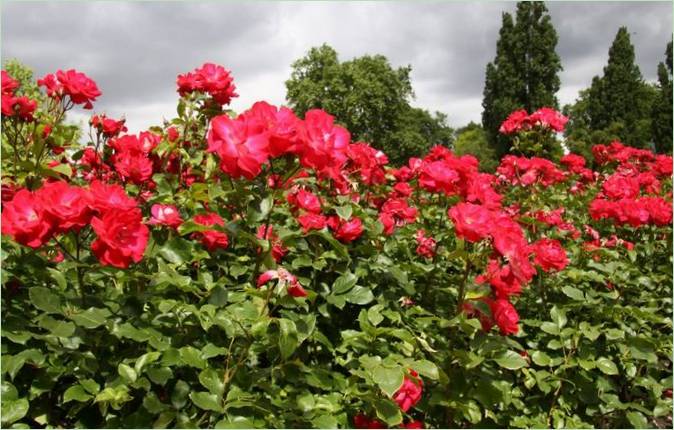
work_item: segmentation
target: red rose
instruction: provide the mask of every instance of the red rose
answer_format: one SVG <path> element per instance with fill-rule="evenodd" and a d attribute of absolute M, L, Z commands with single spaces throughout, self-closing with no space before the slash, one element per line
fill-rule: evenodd
<path fill-rule="evenodd" d="M 1 94 L 14 94 L 14 92 L 20 85 L 18 81 L 13 78 L 4 70 L 2 70 L 0 78 L 1 86 Z"/>
<path fill-rule="evenodd" d="M 181 225 L 183 221 L 177 208 L 173 205 L 168 205 L 154 204 L 151 208 L 152 217 L 148 224 L 157 225 L 166 225 L 172 228 L 177 229 Z"/>
<path fill-rule="evenodd" d="M 491 310 L 493 319 L 503 335 L 514 334 L 518 333 L 519 329 L 518 324 L 519 320 L 519 316 L 516 310 L 508 300 L 502 299 L 497 299 L 488 302 Z"/>
<path fill-rule="evenodd" d="M 273 231 L 273 226 L 269 225 L 267 230 L 265 230 L 266 225 L 262 225 L 258 228 L 256 236 L 257 238 L 269 240 L 271 243 L 272 248 L 271 250 L 272 256 L 277 263 L 279 263 L 288 251 L 284 246 L 282 241 L 279 238 Z"/>
<path fill-rule="evenodd" d="M 499 132 L 507 135 L 515 133 L 520 131 L 523 127 L 528 115 L 525 110 L 522 109 L 512 112 L 500 126 Z"/>
<path fill-rule="evenodd" d="M 110 210 L 127 211 L 137 207 L 136 201 L 127 195 L 123 187 L 116 184 L 106 184 L 97 180 L 91 182 L 89 189 L 90 198 L 89 201 L 90 208 L 102 215 Z"/>
<path fill-rule="evenodd" d="M 312 213 L 308 213 L 298 217 L 297 220 L 302 227 L 305 234 L 311 230 L 320 230 L 324 228 L 327 224 L 327 220 L 325 216 Z"/>
<path fill-rule="evenodd" d="M 151 160 L 144 154 L 140 152 L 130 151 L 126 151 L 115 154 L 114 168 L 120 176 L 126 180 L 129 180 L 135 184 L 140 185 L 146 182 L 152 177 L 153 171 L 153 165 Z"/>
<path fill-rule="evenodd" d="M 603 183 L 602 188 L 605 194 L 612 199 L 620 199 L 624 198 L 633 199 L 639 195 L 640 187 L 639 180 L 634 177 L 630 177 L 617 173 L 608 177 L 607 180 Z"/>
<path fill-rule="evenodd" d="M 167 138 L 169 142 L 173 142 L 177 140 L 179 137 L 179 133 L 175 126 L 174 128 L 173 126 L 169 127 L 166 131 Z"/>
<path fill-rule="evenodd" d="M 257 287 L 260 288 L 261 286 L 274 279 L 278 280 L 280 288 L 286 287 L 288 294 L 294 297 L 306 297 L 307 293 L 301 285 L 295 276 L 280 266 L 277 270 L 269 270 L 260 275 L 257 281 Z"/>
<path fill-rule="evenodd" d="M 560 271 L 564 269 L 568 265 L 569 261 L 565 250 L 558 241 L 546 238 L 543 238 L 534 243 L 531 248 L 534 254 L 534 262 L 542 268 L 545 272 L 549 272 L 553 270 Z"/>
<path fill-rule="evenodd" d="M 292 110 L 285 107 L 278 108 L 263 101 L 261 102 L 256 102 L 251 108 L 240 115 L 238 119 L 245 120 L 251 119 L 253 123 L 257 124 L 261 131 L 265 131 L 269 133 L 269 153 L 271 157 L 277 157 L 286 153 L 294 152 L 299 141 L 299 131 L 302 125 L 301 121 L 296 117 Z"/>
<path fill-rule="evenodd" d="M 475 242 L 484 239 L 488 235 L 493 224 L 493 213 L 483 206 L 470 203 L 460 203 L 449 209 L 448 213 L 454 224 L 457 236 L 462 237 L 471 242 Z"/>
<path fill-rule="evenodd" d="M 349 221 L 345 221 L 337 216 L 330 216 L 327 222 L 328 225 L 333 231 L 335 238 L 344 243 L 349 243 L 359 238 L 363 231 L 363 225 L 361 219 L 357 217 L 352 217 Z"/>
<path fill-rule="evenodd" d="M 111 210 L 104 214 L 102 218 L 95 217 L 91 219 L 91 224 L 98 237 L 92 244 L 92 251 L 103 265 L 109 265 L 120 268 L 126 268 L 133 262 L 137 263 L 141 261 L 149 238 L 149 229 L 141 222 L 142 216 L 138 207 L 125 211 Z"/>
<path fill-rule="evenodd" d="M 672 203 L 660 197 L 644 197 L 639 200 L 646 209 L 653 224 L 660 226 L 664 226 L 671 225 L 672 221 Z"/>
<path fill-rule="evenodd" d="M 228 247 L 228 236 L 222 232 L 214 230 L 208 230 L 200 232 L 194 234 L 194 237 L 198 237 L 201 239 L 201 243 L 210 251 L 221 248 L 223 249 Z M 211 226 L 215 225 L 224 226 L 224 220 L 217 214 L 212 212 L 210 213 L 195 215 L 193 221 L 198 224 L 206 226 Z"/>
<path fill-rule="evenodd" d="M 423 164 L 419 176 L 419 185 L 423 188 L 431 192 L 441 192 L 447 195 L 451 195 L 456 193 L 458 184 L 460 180 L 460 176 L 458 172 L 451 167 L 448 163 L 443 160 Z"/>
<path fill-rule="evenodd" d="M 4 203 L 1 218 L 1 227 L 2 233 L 11 236 L 17 243 L 34 248 L 38 248 L 46 243 L 51 236 L 51 225 L 46 219 L 40 199 L 25 188 L 15 193 L 12 200 Z"/>
<path fill-rule="evenodd" d="M 65 232 L 71 229 L 79 230 L 90 222 L 92 214 L 90 208 L 90 196 L 88 191 L 79 187 L 71 186 L 65 182 L 61 181 L 46 184 L 36 192 L 36 196 L 40 199 L 45 212 L 57 232 Z"/>
<path fill-rule="evenodd" d="M 413 188 L 406 182 L 398 182 L 393 188 L 398 197 L 409 197 L 413 192 Z"/>
<path fill-rule="evenodd" d="M 46 87 L 48 96 L 60 99 L 65 96 L 69 96 L 73 104 L 84 104 L 84 109 L 91 109 L 93 106 L 91 102 L 95 101 L 97 97 L 101 95 L 96 83 L 84 74 L 71 69 L 65 72 L 61 70 L 57 71 L 56 75 L 50 74 L 37 81 L 38 85 Z"/>
<path fill-rule="evenodd" d="M 294 200 L 299 207 L 309 212 L 320 214 L 321 210 L 321 203 L 318 197 L 314 194 L 310 192 L 303 190 L 299 190 L 296 194 Z"/>
<path fill-rule="evenodd" d="M 412 407 L 418 403 L 421 398 L 423 390 L 423 381 L 418 377 L 418 373 L 415 371 L 410 369 L 410 374 L 411 378 L 407 375 L 405 375 L 402 385 L 394 395 L 393 400 L 399 405 L 403 412 L 407 412 Z"/>
<path fill-rule="evenodd" d="M 361 413 L 360 413 L 353 417 L 353 422 L 354 428 L 361 429 L 385 429 L 386 427 L 384 423 L 376 419 L 371 419 Z"/>
<path fill-rule="evenodd" d="M 221 115 L 212 119 L 208 136 L 208 147 L 207 152 L 216 152 L 220 158 L 220 164 L 221 170 L 234 178 L 244 177 L 250 180 L 256 177 L 261 172 L 263 164 L 267 163 L 269 156 L 268 150 L 269 142 L 268 133 L 260 129 L 258 124 L 252 119 L 240 119 L 232 120 L 226 115 Z"/>
<path fill-rule="evenodd" d="M 128 131 L 127 130 L 124 124 L 125 124 L 125 119 L 120 120 L 116 120 L 108 118 L 104 115 L 93 115 L 90 121 L 91 125 L 97 129 L 102 134 L 107 137 L 116 137 L 119 133 Z"/>
<path fill-rule="evenodd" d="M 544 128 L 548 128 L 556 132 L 563 132 L 565 125 L 568 121 L 568 118 L 555 110 L 548 107 L 543 107 L 530 115 L 527 120 L 533 125 L 538 125 Z"/>
<path fill-rule="evenodd" d="M 205 63 L 202 67 L 184 75 L 179 75 L 177 79 L 178 93 L 182 96 L 195 91 L 208 93 L 219 105 L 226 105 L 230 103 L 232 98 L 238 97 L 235 91 L 236 89 L 229 71 L 225 69 L 221 66 L 210 63 Z"/>
<path fill-rule="evenodd" d="M 424 229 L 421 229 L 416 232 L 415 238 L 418 245 L 416 249 L 416 253 L 421 256 L 428 258 L 433 258 L 435 254 L 436 242 L 432 237 L 426 237 Z"/>
<path fill-rule="evenodd" d="M 319 174 L 336 177 L 347 159 L 346 151 L 351 138 L 347 130 L 334 124 L 334 117 L 319 109 L 312 109 L 305 113 L 304 125 L 301 130 L 301 142 L 297 148 L 302 166 L 316 170 Z"/>
<path fill-rule="evenodd" d="M 20 119 L 20 120 L 29 122 L 33 121 L 33 114 L 37 107 L 37 102 L 25 96 L 15 97 L 4 94 L 2 96 L 2 114 L 6 116 L 14 116 Z"/>

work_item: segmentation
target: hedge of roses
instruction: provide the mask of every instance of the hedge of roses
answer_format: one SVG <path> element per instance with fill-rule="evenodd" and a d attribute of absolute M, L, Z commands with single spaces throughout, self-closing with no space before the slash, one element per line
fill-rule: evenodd
<path fill-rule="evenodd" d="M 238 116 L 225 108 L 237 92 L 230 72 L 219 65 L 207 64 L 178 78 L 178 117 L 136 135 L 126 133 L 125 121 L 97 113 L 90 118 L 87 145 L 77 144 L 78 128 L 63 122 L 67 111 L 77 104 L 89 110 L 101 93 L 94 81 L 80 71 L 58 71 L 36 81 L 44 90 L 36 100 L 23 95 L 24 84 L 2 71 L 2 425 L 8 427 L 214 427 L 223 428 L 276 427 L 672 427 L 672 157 L 613 143 L 594 146 L 595 171 L 578 155 L 566 154 L 558 163 L 539 157 L 505 156 L 495 175 L 480 173 L 474 156 L 458 156 L 441 146 L 399 168 L 389 167 L 386 155 L 364 142 L 352 142 L 349 133 L 323 110 L 312 110 L 300 119 L 290 109 L 259 102 Z M 503 124 L 502 133 L 518 135 L 522 147 L 534 148 L 563 128 L 567 118 L 548 108 L 532 113 L 516 112 Z"/>

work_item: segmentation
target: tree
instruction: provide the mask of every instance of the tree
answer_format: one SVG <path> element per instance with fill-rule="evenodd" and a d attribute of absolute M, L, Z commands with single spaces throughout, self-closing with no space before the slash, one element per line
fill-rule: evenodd
<path fill-rule="evenodd" d="M 288 104 L 300 115 L 313 108 L 320 108 L 335 116 L 337 122 L 348 128 L 354 140 L 363 140 L 386 152 L 392 163 L 404 163 L 410 156 L 419 156 L 435 143 L 446 145 L 451 144 L 452 130 L 446 125 L 446 116 L 438 113 L 432 115 L 425 110 L 411 107 L 409 103 L 414 96 L 410 80 L 411 66 L 394 69 L 383 55 L 367 55 L 344 62 L 340 62 L 336 51 L 324 43 L 321 47 L 311 48 L 307 55 L 292 64 L 291 78 L 286 82 Z"/>
<path fill-rule="evenodd" d="M 670 41 L 667 46 L 665 53 L 667 62 L 658 64 L 658 86 L 659 91 L 653 104 L 652 115 L 652 130 L 653 138 L 656 150 L 660 153 L 672 153 L 672 147 L 673 119 L 672 110 L 673 102 L 672 95 L 673 91 L 672 80 L 672 42 Z"/>
<path fill-rule="evenodd" d="M 555 50 L 558 38 L 544 2 L 518 2 L 517 7 L 516 20 L 508 13 L 502 14 L 502 24 L 497 43 L 496 58 L 486 67 L 482 122 L 489 143 L 495 150 L 499 158 L 510 150 L 511 138 L 498 133 L 501 124 L 511 112 L 517 109 L 526 109 L 529 113 L 545 106 L 557 108 L 558 104 L 555 94 L 559 90 L 560 82 L 558 74 L 562 69 L 561 61 Z"/>
<path fill-rule="evenodd" d="M 629 33 L 626 27 L 621 27 L 618 32 L 609 50 L 608 64 L 604 67 L 602 77 L 595 76 L 590 87 L 588 105 L 589 126 L 593 130 L 620 129 L 619 136 L 622 142 L 629 145 L 639 147 L 645 147 L 649 144 L 651 132 L 651 121 L 650 116 L 654 98 L 656 94 L 653 87 L 644 82 L 639 68 L 635 63 L 634 47 L 631 43 Z"/>
<path fill-rule="evenodd" d="M 488 144 L 487 135 L 482 126 L 471 121 L 468 125 L 456 130 L 455 134 L 455 138 L 453 146 L 454 152 L 458 155 L 474 155 L 480 162 L 479 167 L 482 172 L 494 172 L 498 166 L 499 162 L 496 156 L 494 149 Z"/>

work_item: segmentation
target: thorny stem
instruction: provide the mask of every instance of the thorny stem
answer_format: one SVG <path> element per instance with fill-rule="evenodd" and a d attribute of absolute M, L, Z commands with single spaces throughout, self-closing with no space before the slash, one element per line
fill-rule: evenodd
<path fill-rule="evenodd" d="M 459 313 L 463 305 L 465 294 L 465 289 L 468 277 L 470 273 L 471 269 L 471 263 L 469 259 L 465 259 L 466 265 L 463 278 L 459 290 L 458 294 L 457 307 L 457 313 Z"/>

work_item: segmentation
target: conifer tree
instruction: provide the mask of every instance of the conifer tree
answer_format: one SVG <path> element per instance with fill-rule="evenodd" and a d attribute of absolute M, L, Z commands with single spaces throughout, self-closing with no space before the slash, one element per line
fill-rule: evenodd
<path fill-rule="evenodd" d="M 673 119 L 672 111 L 673 103 L 672 94 L 673 90 L 672 81 L 672 42 L 670 41 L 665 52 L 666 56 L 666 63 L 659 63 L 658 68 L 658 74 L 659 92 L 653 105 L 652 116 L 652 130 L 654 143 L 657 151 L 661 153 L 672 153 L 672 147 Z"/>
<path fill-rule="evenodd" d="M 634 47 L 631 43 L 629 33 L 626 27 L 621 27 L 618 32 L 609 50 L 609 57 L 601 78 L 595 76 L 590 87 L 588 110 L 590 121 L 590 128 L 594 130 L 602 130 L 610 128 L 620 130 L 619 134 L 623 143 L 638 147 L 647 147 L 650 139 L 651 122 L 650 117 L 654 94 L 653 88 L 645 83 L 635 59 Z"/>
<path fill-rule="evenodd" d="M 530 112 L 545 106 L 556 108 L 558 104 L 555 95 L 560 85 L 558 74 L 562 69 L 560 59 L 555 50 L 558 39 L 544 2 L 518 2 L 515 21 L 509 13 L 504 13 L 502 17 L 502 25 L 497 43 L 497 52 L 494 61 L 487 65 L 483 103 L 483 126 L 488 136 L 490 145 L 495 149 L 499 157 L 508 152 L 510 148 L 510 138 L 499 134 L 498 129 L 505 118 L 514 110 L 522 108 Z"/>

